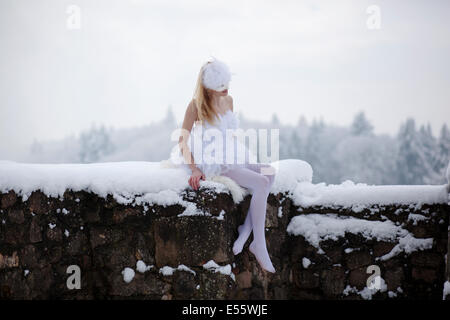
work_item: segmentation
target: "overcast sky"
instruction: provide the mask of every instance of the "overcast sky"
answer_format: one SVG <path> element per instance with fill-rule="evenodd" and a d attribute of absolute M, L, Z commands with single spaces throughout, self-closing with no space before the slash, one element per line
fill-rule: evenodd
<path fill-rule="evenodd" d="M 375 127 L 375 132 L 395 134 L 406 117 L 415 117 L 419 125 L 430 122 L 436 136 L 442 124 L 450 120 L 450 0 L 330 1 L 279 1 L 222 1 L 80 0 L 0 0 L 0 159 L 12 158 L 15 151 L 36 140 L 60 139 L 88 128 L 94 123 L 118 128 L 144 125 L 164 118 L 168 105 L 172 105 L 177 121 L 181 122 L 186 107 L 192 96 L 200 66 L 212 55 L 226 62 L 233 73 L 229 94 L 233 96 L 236 111 L 256 120 L 269 120 L 274 112 L 283 123 L 295 124 L 303 114 L 308 121 L 322 117 L 326 123 L 349 125 L 357 111 L 363 110 Z M 380 29 L 368 29 L 368 19 L 376 18 L 376 14 L 367 12 L 369 5 L 376 5 L 380 12 Z M 80 28 L 76 30 L 76 12 L 69 9 L 71 4 L 80 10 Z"/>

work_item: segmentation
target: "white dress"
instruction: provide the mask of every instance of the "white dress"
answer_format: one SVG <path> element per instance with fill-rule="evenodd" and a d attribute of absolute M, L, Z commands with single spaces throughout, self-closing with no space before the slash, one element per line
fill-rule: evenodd
<path fill-rule="evenodd" d="M 204 173 L 207 178 L 218 175 L 220 175 L 237 166 L 245 166 L 249 163 L 257 163 L 257 158 L 251 150 L 240 140 L 236 134 L 236 129 L 239 129 L 239 120 L 236 114 L 229 109 L 225 114 L 219 114 L 219 118 L 214 125 L 207 121 L 203 121 L 204 125 L 200 124 L 196 124 L 191 131 L 188 141 L 188 145 L 193 156 L 196 166 Z M 192 173 L 191 169 L 182 156 L 181 151 L 177 145 L 173 150 L 170 157 L 172 163 L 184 169 L 188 174 Z M 222 149 L 222 154 L 219 153 Z"/>

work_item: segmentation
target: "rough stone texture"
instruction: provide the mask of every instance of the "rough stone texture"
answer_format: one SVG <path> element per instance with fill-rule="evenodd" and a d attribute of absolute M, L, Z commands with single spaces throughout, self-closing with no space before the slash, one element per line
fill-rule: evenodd
<path fill-rule="evenodd" d="M 201 266 L 206 263 L 206 258 L 215 260 L 219 264 L 224 263 L 233 259 L 233 255 L 230 250 L 234 236 L 234 231 L 230 228 L 231 224 L 226 220 L 219 220 L 212 224 L 212 220 L 203 216 L 179 217 L 161 217 L 154 220 L 153 227 L 153 233 L 155 237 L 155 254 L 156 266 L 161 267 L 168 265 L 172 265 L 176 266 L 182 264 L 193 266 Z"/>
<path fill-rule="evenodd" d="M 250 203 L 249 195 L 237 206 L 228 194 L 214 194 L 208 190 L 202 189 L 197 191 L 187 190 L 181 196 L 212 216 L 177 216 L 185 210 L 181 205 L 163 206 L 155 205 L 147 207 L 120 204 L 109 194 L 106 199 L 85 191 L 75 192 L 67 190 L 62 198 L 49 198 L 40 191 L 33 192 L 25 202 L 12 191 L 0 195 L 0 299 L 276 299 L 363 299 L 354 291 L 345 295 L 344 290 L 349 287 L 359 291 L 366 287 L 368 265 L 378 265 L 388 291 L 376 293 L 373 299 L 389 299 L 388 290 L 397 293 L 397 299 L 442 299 L 443 283 L 450 279 L 445 260 L 449 245 L 448 231 L 450 206 L 446 204 L 414 206 L 373 206 L 356 213 L 347 208 L 333 207 L 297 208 L 287 194 L 270 194 L 267 207 L 266 234 L 268 250 L 277 272 L 273 274 L 263 272 L 254 257 L 248 250 L 251 235 L 241 254 L 234 256 L 231 249 L 237 234 L 237 226 L 243 223 Z M 428 250 L 399 254 L 385 261 L 376 259 L 392 251 L 396 243 L 364 239 L 363 235 L 347 233 L 344 237 L 319 243 L 325 253 L 320 253 L 302 237 L 287 234 L 286 227 L 293 216 L 308 213 L 331 213 L 371 220 L 389 220 L 399 224 L 418 238 L 433 238 L 433 247 Z M 69 276 L 66 269 L 71 265 L 78 265 L 81 271 L 81 289 L 68 290 L 66 283 Z M 231 265 L 234 277 L 202 268 L 211 259 L 221 266 Z M 174 268 L 184 264 L 196 273 L 176 268 L 172 275 L 163 275 L 159 269 L 167 265 Z M 135 275 L 131 282 L 125 283 L 122 272 L 126 267 L 134 269 Z M 411 213 L 421 213 L 428 218 L 415 224 L 407 216 Z M 136 263 L 140 259 L 152 268 L 144 273 L 136 271 Z M 312 262 L 308 267 L 303 267 L 302 258 L 307 258 Z M 222 209 L 225 213 L 222 219 L 218 219 Z M 345 248 L 353 248 L 347 254 Z"/>

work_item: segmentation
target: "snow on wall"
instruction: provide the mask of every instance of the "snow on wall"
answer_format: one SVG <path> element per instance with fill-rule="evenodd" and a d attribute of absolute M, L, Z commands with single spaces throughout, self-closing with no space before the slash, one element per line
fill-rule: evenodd
<path fill-rule="evenodd" d="M 126 204 L 132 203 L 135 197 L 145 195 L 145 202 L 163 205 L 169 205 L 179 203 L 181 199 L 178 194 L 183 190 L 189 187 L 188 182 L 188 177 L 181 169 L 161 168 L 159 162 L 132 161 L 83 164 L 29 164 L 10 161 L 0 161 L 0 192 L 6 192 L 12 189 L 25 201 L 33 191 L 40 189 L 46 196 L 61 197 L 67 189 L 78 191 L 83 190 L 92 192 L 104 198 L 111 193 L 119 203 Z M 201 181 L 202 185 L 207 186 L 218 192 L 228 192 L 222 184 L 209 181 Z"/>
<path fill-rule="evenodd" d="M 320 247 L 320 242 L 327 239 L 336 240 L 340 237 L 345 237 L 345 233 L 361 234 L 365 239 L 376 239 L 377 241 L 398 242 L 391 252 L 381 257 L 381 260 L 386 260 L 402 252 L 410 253 L 419 250 L 430 249 L 433 244 L 433 238 L 423 238 L 425 239 L 416 238 L 409 232 L 400 226 L 395 225 L 392 221 L 388 220 L 384 221 L 374 221 L 349 217 L 340 217 L 335 214 L 304 214 L 293 217 L 287 227 L 287 233 L 294 235 L 302 235 L 307 241 L 321 252 L 324 252 Z"/>
<path fill-rule="evenodd" d="M 133 161 L 84 164 L 31 164 L 0 160 L 0 192 L 5 193 L 12 189 L 25 201 L 32 192 L 39 189 L 48 196 L 61 197 L 68 188 L 74 191 L 86 190 L 90 191 L 104 198 L 110 193 L 121 204 L 143 203 L 165 205 L 180 204 L 188 208 L 188 204 L 181 199 L 180 192 L 188 188 L 188 175 L 184 170 L 177 168 L 164 168 L 160 162 Z M 294 204 L 306 207 L 316 205 L 339 205 L 344 206 L 380 204 L 443 203 L 448 203 L 448 193 L 445 185 L 414 185 L 380 186 L 361 184 L 356 184 L 348 180 L 339 185 L 313 184 L 312 179 L 313 170 L 307 162 L 294 159 L 287 159 L 270 163 L 276 168 L 276 177 L 271 192 L 275 194 L 280 193 L 288 193 L 293 200 Z M 218 193 L 230 193 L 230 189 L 223 184 L 216 181 L 208 180 L 199 182 L 201 186 L 209 188 Z M 192 208 L 188 211 L 196 211 Z"/>
<path fill-rule="evenodd" d="M 131 161 L 82 164 L 30 164 L 4 160 L 0 160 L 0 191 L 5 193 L 12 189 L 25 201 L 32 192 L 39 189 L 48 196 L 61 197 L 68 188 L 74 191 L 86 190 L 105 198 L 110 193 L 119 203 L 130 204 L 137 195 L 140 201 L 151 204 L 169 205 L 180 203 L 181 199 L 178 194 L 185 189 L 189 188 L 188 181 L 189 176 L 183 170 L 176 168 L 164 168 L 160 162 Z M 272 163 L 278 173 L 271 192 L 275 193 L 287 191 L 293 188 L 300 182 L 312 182 L 312 167 L 307 163 L 300 160 L 284 160 Z M 222 192 L 229 193 L 229 190 L 221 183 L 208 180 L 199 182 L 201 186 L 210 188 L 219 193 Z"/>
<path fill-rule="evenodd" d="M 321 183 L 317 184 L 307 183 L 299 183 L 293 192 L 293 196 L 294 204 L 305 207 L 312 206 L 336 206 L 351 207 L 356 204 L 369 206 L 375 204 L 383 205 L 396 204 L 421 204 L 448 203 L 448 194 L 446 185 L 369 185 L 361 183 L 356 184 L 349 179 L 341 184 L 337 185 Z"/>
<path fill-rule="evenodd" d="M 62 254 L 51 266 L 43 268 L 29 258 L 30 250 L 42 255 L 43 248 L 54 248 L 73 256 L 79 265 L 84 261 L 96 261 L 87 272 L 102 272 L 111 283 L 95 292 L 83 291 L 79 297 L 147 295 L 150 290 L 158 298 L 168 297 L 166 282 L 174 283 L 170 291 L 176 298 L 205 297 L 223 298 L 238 292 L 246 297 L 262 297 L 252 279 L 258 276 L 256 260 L 235 259 L 231 249 L 239 220 L 245 217 L 245 206 L 232 206 L 225 196 L 202 205 L 203 198 L 190 191 L 187 182 L 188 177 L 182 169 L 162 168 L 159 163 L 141 161 L 88 164 L 26 164 L 0 160 L 0 192 L 15 191 L 25 201 L 32 191 L 39 189 L 54 199 L 46 198 L 39 193 L 32 195 L 28 202 L 22 203 L 13 195 L 1 195 L 0 240 L 6 244 L 0 269 L 0 281 L 9 286 L 13 297 L 23 297 L 29 294 L 21 289 L 30 285 L 31 296 L 46 297 L 59 281 L 54 271 L 67 262 Z M 312 169 L 306 162 L 299 160 L 283 160 L 275 164 L 277 175 L 271 193 L 287 192 L 290 199 L 271 196 L 268 202 L 268 238 L 271 244 L 271 254 L 283 279 L 292 278 L 293 282 L 286 282 L 269 292 L 272 299 L 292 294 L 298 299 L 360 296 L 368 300 L 376 293 L 365 288 L 367 276 L 366 267 L 375 264 L 381 266 L 388 292 L 383 296 L 394 297 L 435 297 L 449 291 L 448 286 L 444 287 L 444 255 L 447 249 L 448 197 L 444 186 L 371 186 L 347 181 L 339 185 L 312 184 Z M 158 207 L 151 218 L 142 214 L 141 208 L 129 208 L 133 203 L 180 204 L 187 209 L 165 210 Z M 369 216 L 354 214 L 357 209 L 372 204 L 409 203 L 406 209 L 396 205 L 381 209 L 382 213 Z M 111 202 L 104 203 L 94 196 L 76 198 L 72 192 L 64 194 L 67 189 L 90 191 L 101 197 L 111 194 L 126 207 Z M 229 192 L 227 185 L 216 181 L 201 181 L 202 193 Z M 353 212 L 328 207 L 299 210 L 294 205 L 306 206 L 330 204 L 352 206 Z M 183 286 L 176 286 L 180 279 L 194 289 L 186 293 Z M 227 206 L 217 215 L 205 214 L 223 206 Z M 27 284 L 29 274 L 42 281 Z M 213 218 L 183 217 L 202 213 Z M 208 289 L 211 283 L 217 283 L 220 290 Z M 424 208 L 417 206 L 417 202 L 433 204 Z M 231 286 L 242 286 L 241 292 Z M 56 197 L 64 195 L 63 202 Z M 286 232 L 295 237 L 285 237 Z"/>

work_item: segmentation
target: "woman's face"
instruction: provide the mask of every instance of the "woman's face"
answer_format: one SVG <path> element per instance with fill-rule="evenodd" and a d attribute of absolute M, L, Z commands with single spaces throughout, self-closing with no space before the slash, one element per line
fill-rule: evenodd
<path fill-rule="evenodd" d="M 218 91 L 218 93 L 220 96 L 224 96 L 228 95 L 228 89 L 226 89 L 222 91 Z"/>
<path fill-rule="evenodd" d="M 217 91 L 209 89 L 207 89 L 207 92 L 212 96 L 218 96 L 216 97 L 227 96 L 228 94 L 228 89 L 226 89 L 222 91 Z"/>

